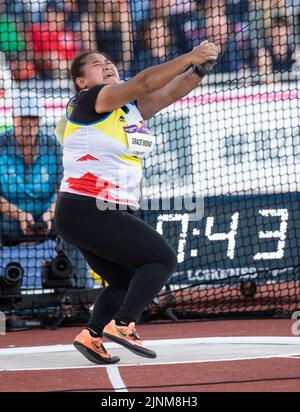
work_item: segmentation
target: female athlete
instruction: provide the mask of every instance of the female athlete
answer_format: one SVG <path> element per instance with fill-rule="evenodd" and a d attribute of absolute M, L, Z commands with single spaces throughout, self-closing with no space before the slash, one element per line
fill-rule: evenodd
<path fill-rule="evenodd" d="M 157 354 L 145 346 L 136 331 L 135 323 L 144 309 L 163 287 L 175 269 L 177 261 L 174 251 L 159 233 L 149 225 L 133 215 L 132 210 L 139 207 L 139 185 L 142 175 L 142 157 L 150 151 L 155 142 L 144 122 L 161 110 L 187 94 L 198 85 L 205 72 L 201 68 L 205 62 L 215 62 L 218 56 L 217 47 L 212 43 L 205 41 L 191 51 L 166 63 L 147 68 L 128 81 L 120 82 L 117 68 L 103 55 L 94 51 L 86 51 L 78 55 L 72 63 L 71 72 L 77 94 L 67 107 L 67 120 L 63 135 L 64 165 L 64 174 L 55 213 L 55 223 L 58 233 L 68 242 L 78 247 L 93 270 L 107 281 L 109 285 L 98 295 L 88 326 L 75 338 L 74 345 L 86 358 L 95 363 L 114 363 L 120 361 L 119 357 L 108 354 L 102 343 L 103 336 L 127 348 L 136 354 L 145 357 L 155 358 Z"/>

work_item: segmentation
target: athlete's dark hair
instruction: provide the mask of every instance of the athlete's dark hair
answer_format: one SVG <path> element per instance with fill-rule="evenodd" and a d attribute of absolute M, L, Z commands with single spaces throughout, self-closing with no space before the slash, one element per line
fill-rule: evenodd
<path fill-rule="evenodd" d="M 76 92 L 78 92 L 82 89 L 76 84 L 76 78 L 82 76 L 83 74 L 83 70 L 85 63 L 85 58 L 90 55 L 93 54 L 100 54 L 104 56 L 109 59 L 109 58 L 105 53 L 101 53 L 95 50 L 87 50 L 80 53 L 76 56 L 72 62 L 70 72 L 71 70 L 71 74 L 73 82 Z"/>
<path fill-rule="evenodd" d="M 85 59 L 88 55 L 93 54 L 99 52 L 92 50 L 87 50 L 80 53 L 76 56 L 72 62 L 71 69 L 71 74 L 74 86 L 76 91 L 79 92 L 80 90 L 79 86 L 76 83 L 76 78 L 82 76 L 83 72 L 83 68 L 85 63 Z"/>

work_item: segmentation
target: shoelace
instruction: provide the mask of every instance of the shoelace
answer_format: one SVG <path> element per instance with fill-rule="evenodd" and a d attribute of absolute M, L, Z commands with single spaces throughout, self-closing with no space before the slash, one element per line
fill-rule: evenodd
<path fill-rule="evenodd" d="M 130 323 L 128 326 L 129 336 L 131 336 L 133 339 L 141 341 L 141 339 L 137 333 L 134 323 Z"/>
<path fill-rule="evenodd" d="M 103 350 L 106 355 L 107 353 L 107 352 L 104 346 L 103 345 L 102 340 L 101 338 L 97 339 L 94 338 L 94 340 L 97 346 Z"/>

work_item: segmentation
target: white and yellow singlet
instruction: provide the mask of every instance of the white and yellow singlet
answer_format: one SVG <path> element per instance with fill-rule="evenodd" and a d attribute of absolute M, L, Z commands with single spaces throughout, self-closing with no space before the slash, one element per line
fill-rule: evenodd
<path fill-rule="evenodd" d="M 62 138 L 64 175 L 61 184 L 60 191 L 93 197 L 110 202 L 122 204 L 138 208 L 140 193 L 140 183 L 142 176 L 142 157 L 153 148 L 153 139 L 135 103 L 130 103 L 109 113 L 99 114 L 95 112 L 95 102 L 98 94 L 103 86 L 99 85 L 87 90 L 82 91 L 76 98 L 71 114 L 67 114 L 66 123 Z"/>

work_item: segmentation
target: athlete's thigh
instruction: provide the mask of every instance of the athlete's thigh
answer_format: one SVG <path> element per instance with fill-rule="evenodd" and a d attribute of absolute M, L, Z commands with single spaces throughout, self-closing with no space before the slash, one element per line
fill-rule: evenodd
<path fill-rule="evenodd" d="M 97 237 L 97 230 L 96 226 L 90 228 L 92 237 L 95 241 L 93 248 L 95 248 L 95 252 L 109 260 L 129 267 L 136 268 L 147 263 L 151 263 L 157 261 L 163 261 L 167 258 L 174 255 L 174 251 L 161 235 L 152 227 L 142 220 L 133 215 L 123 211 L 111 211 L 106 214 L 105 221 L 99 231 Z"/>
<path fill-rule="evenodd" d="M 65 240 L 77 246 L 80 250 L 84 249 L 108 261 L 113 262 L 126 267 L 135 269 L 145 264 L 160 261 L 171 260 L 174 256 L 174 251 L 161 235 L 152 227 L 144 221 L 125 211 L 116 210 L 100 211 L 95 207 L 90 205 L 88 210 L 83 210 L 75 205 L 74 209 L 69 206 L 68 213 L 64 214 L 61 220 L 60 228 Z"/>
<path fill-rule="evenodd" d="M 85 249 L 80 248 L 81 253 L 83 254 L 91 268 L 111 285 L 127 288 L 129 284 L 134 273 L 134 269 L 119 264 L 114 262 L 109 261 Z"/>

